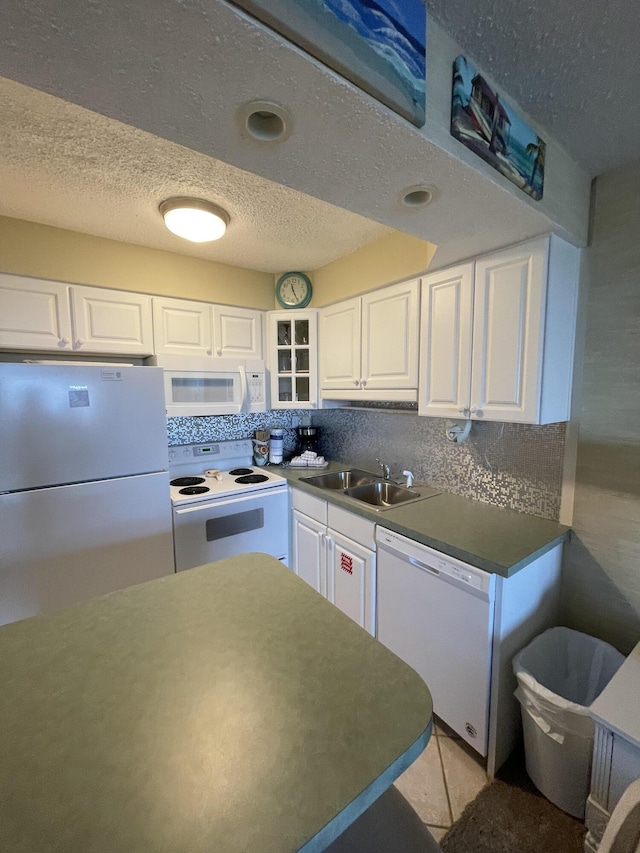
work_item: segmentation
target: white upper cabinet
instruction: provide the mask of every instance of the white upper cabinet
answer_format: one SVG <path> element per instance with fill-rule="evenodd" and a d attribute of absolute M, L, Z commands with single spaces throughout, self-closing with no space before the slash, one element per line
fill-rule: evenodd
<path fill-rule="evenodd" d="M 69 284 L 6 274 L 0 274 L 0 347 L 12 349 L 55 351 L 72 351 L 72 333 L 69 297 Z"/>
<path fill-rule="evenodd" d="M 0 274 L 0 347 L 30 351 L 66 352 L 100 354 L 149 355 L 153 353 L 153 335 L 151 313 L 151 299 L 147 295 L 95 287 L 81 286 L 26 277 Z"/>
<path fill-rule="evenodd" d="M 99 288 L 72 285 L 70 289 L 74 330 L 73 350 L 77 352 L 132 354 L 149 355 L 153 353 L 153 334 L 151 304 L 151 297 L 142 294 Z"/>
<path fill-rule="evenodd" d="M 401 388 L 416 389 L 418 384 L 419 281 L 413 280 L 367 294 L 362 297 L 362 386 L 364 390 Z"/>
<path fill-rule="evenodd" d="M 569 420 L 580 251 L 553 236 L 518 245 L 451 269 L 435 273 L 423 280 L 419 414 L 434 416 L 538 424 Z"/>
<path fill-rule="evenodd" d="M 153 316 L 156 354 L 253 358 L 263 358 L 262 334 L 262 311 L 181 299 L 154 297 L 153 302 Z"/>
<path fill-rule="evenodd" d="M 223 305 L 213 305 L 214 355 L 222 357 L 263 358 L 262 328 L 263 320 L 263 311 Z"/>
<path fill-rule="evenodd" d="M 468 406 L 470 381 L 473 304 L 473 265 L 469 263 L 427 276 L 422 284 L 421 334 L 420 353 L 420 413 L 440 417 L 466 417 L 465 410 Z"/>
<path fill-rule="evenodd" d="M 317 311 L 313 309 L 274 311 L 267 314 L 269 366 L 271 389 L 271 404 L 273 409 L 315 409 L 318 404 L 317 379 Z"/>
<path fill-rule="evenodd" d="M 412 280 L 378 290 L 322 309 L 320 317 L 320 383 L 322 396 L 329 399 L 416 400 L 418 375 L 419 280 Z"/>
<path fill-rule="evenodd" d="M 155 354 L 174 355 L 207 356 L 213 355 L 212 313 L 210 304 L 188 300 L 153 297 L 153 317 L 155 348 Z"/>
<path fill-rule="evenodd" d="M 323 308 L 320 313 L 319 343 L 320 383 L 322 391 L 330 389 L 359 389 L 361 376 L 361 298 L 355 298 Z"/>

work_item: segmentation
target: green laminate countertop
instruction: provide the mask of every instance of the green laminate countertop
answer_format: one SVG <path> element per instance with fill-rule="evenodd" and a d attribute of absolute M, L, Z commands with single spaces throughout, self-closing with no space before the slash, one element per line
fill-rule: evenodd
<path fill-rule="evenodd" d="M 424 748 L 431 733 L 432 702 L 428 689 L 414 671 L 270 556 L 250 553 L 130 588 L 54 613 L 0 627 L 0 850 L 15 853 L 277 853 L 320 851 L 381 794 Z"/>
<path fill-rule="evenodd" d="M 564 540 L 570 531 L 569 527 L 552 521 L 494 506 L 446 492 L 403 506 L 378 512 L 364 504 L 333 490 L 322 489 L 305 482 L 304 478 L 328 472 L 343 470 L 351 466 L 334 462 L 324 469 L 277 469 L 294 487 L 342 507 L 391 530 L 486 571 L 505 577 L 509 577 Z"/>

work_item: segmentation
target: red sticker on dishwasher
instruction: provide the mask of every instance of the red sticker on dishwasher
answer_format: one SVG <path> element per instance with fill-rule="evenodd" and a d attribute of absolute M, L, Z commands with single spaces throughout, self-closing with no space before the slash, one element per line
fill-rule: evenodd
<path fill-rule="evenodd" d="M 342 552 L 341 555 L 341 569 L 349 574 L 353 574 L 353 561 L 352 557 Z"/>

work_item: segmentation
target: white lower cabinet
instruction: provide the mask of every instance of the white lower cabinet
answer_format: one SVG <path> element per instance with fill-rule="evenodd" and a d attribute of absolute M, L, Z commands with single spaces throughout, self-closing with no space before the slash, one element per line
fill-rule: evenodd
<path fill-rule="evenodd" d="M 327 587 L 326 598 L 370 633 L 375 636 L 375 552 L 358 544 L 347 537 L 329 528 L 327 534 L 327 552 L 326 556 L 327 576 Z"/>
<path fill-rule="evenodd" d="M 586 853 L 596 853 L 607 825 L 615 808 L 627 787 L 640 777 L 640 715 L 638 711 L 638 698 L 640 694 L 640 643 L 638 643 L 606 687 L 590 706 L 590 715 L 595 721 L 595 734 L 592 769 L 590 783 L 590 794 L 587 800 L 585 822 L 588 830 L 584 846 Z"/>
<path fill-rule="evenodd" d="M 371 634 L 375 636 L 375 524 L 299 490 L 292 488 L 291 568 L 294 572 Z"/>
<path fill-rule="evenodd" d="M 291 567 L 295 574 L 305 581 L 326 598 L 326 525 L 296 510 L 292 511 L 292 562 Z"/>

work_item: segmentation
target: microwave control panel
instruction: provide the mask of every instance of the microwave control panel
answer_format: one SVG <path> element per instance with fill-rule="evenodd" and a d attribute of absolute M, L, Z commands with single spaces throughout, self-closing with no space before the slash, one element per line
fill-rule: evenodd
<path fill-rule="evenodd" d="M 250 404 L 263 404 L 266 402 L 265 397 L 265 377 L 264 373 L 255 373 L 247 372 L 247 381 L 249 392 Z"/>

